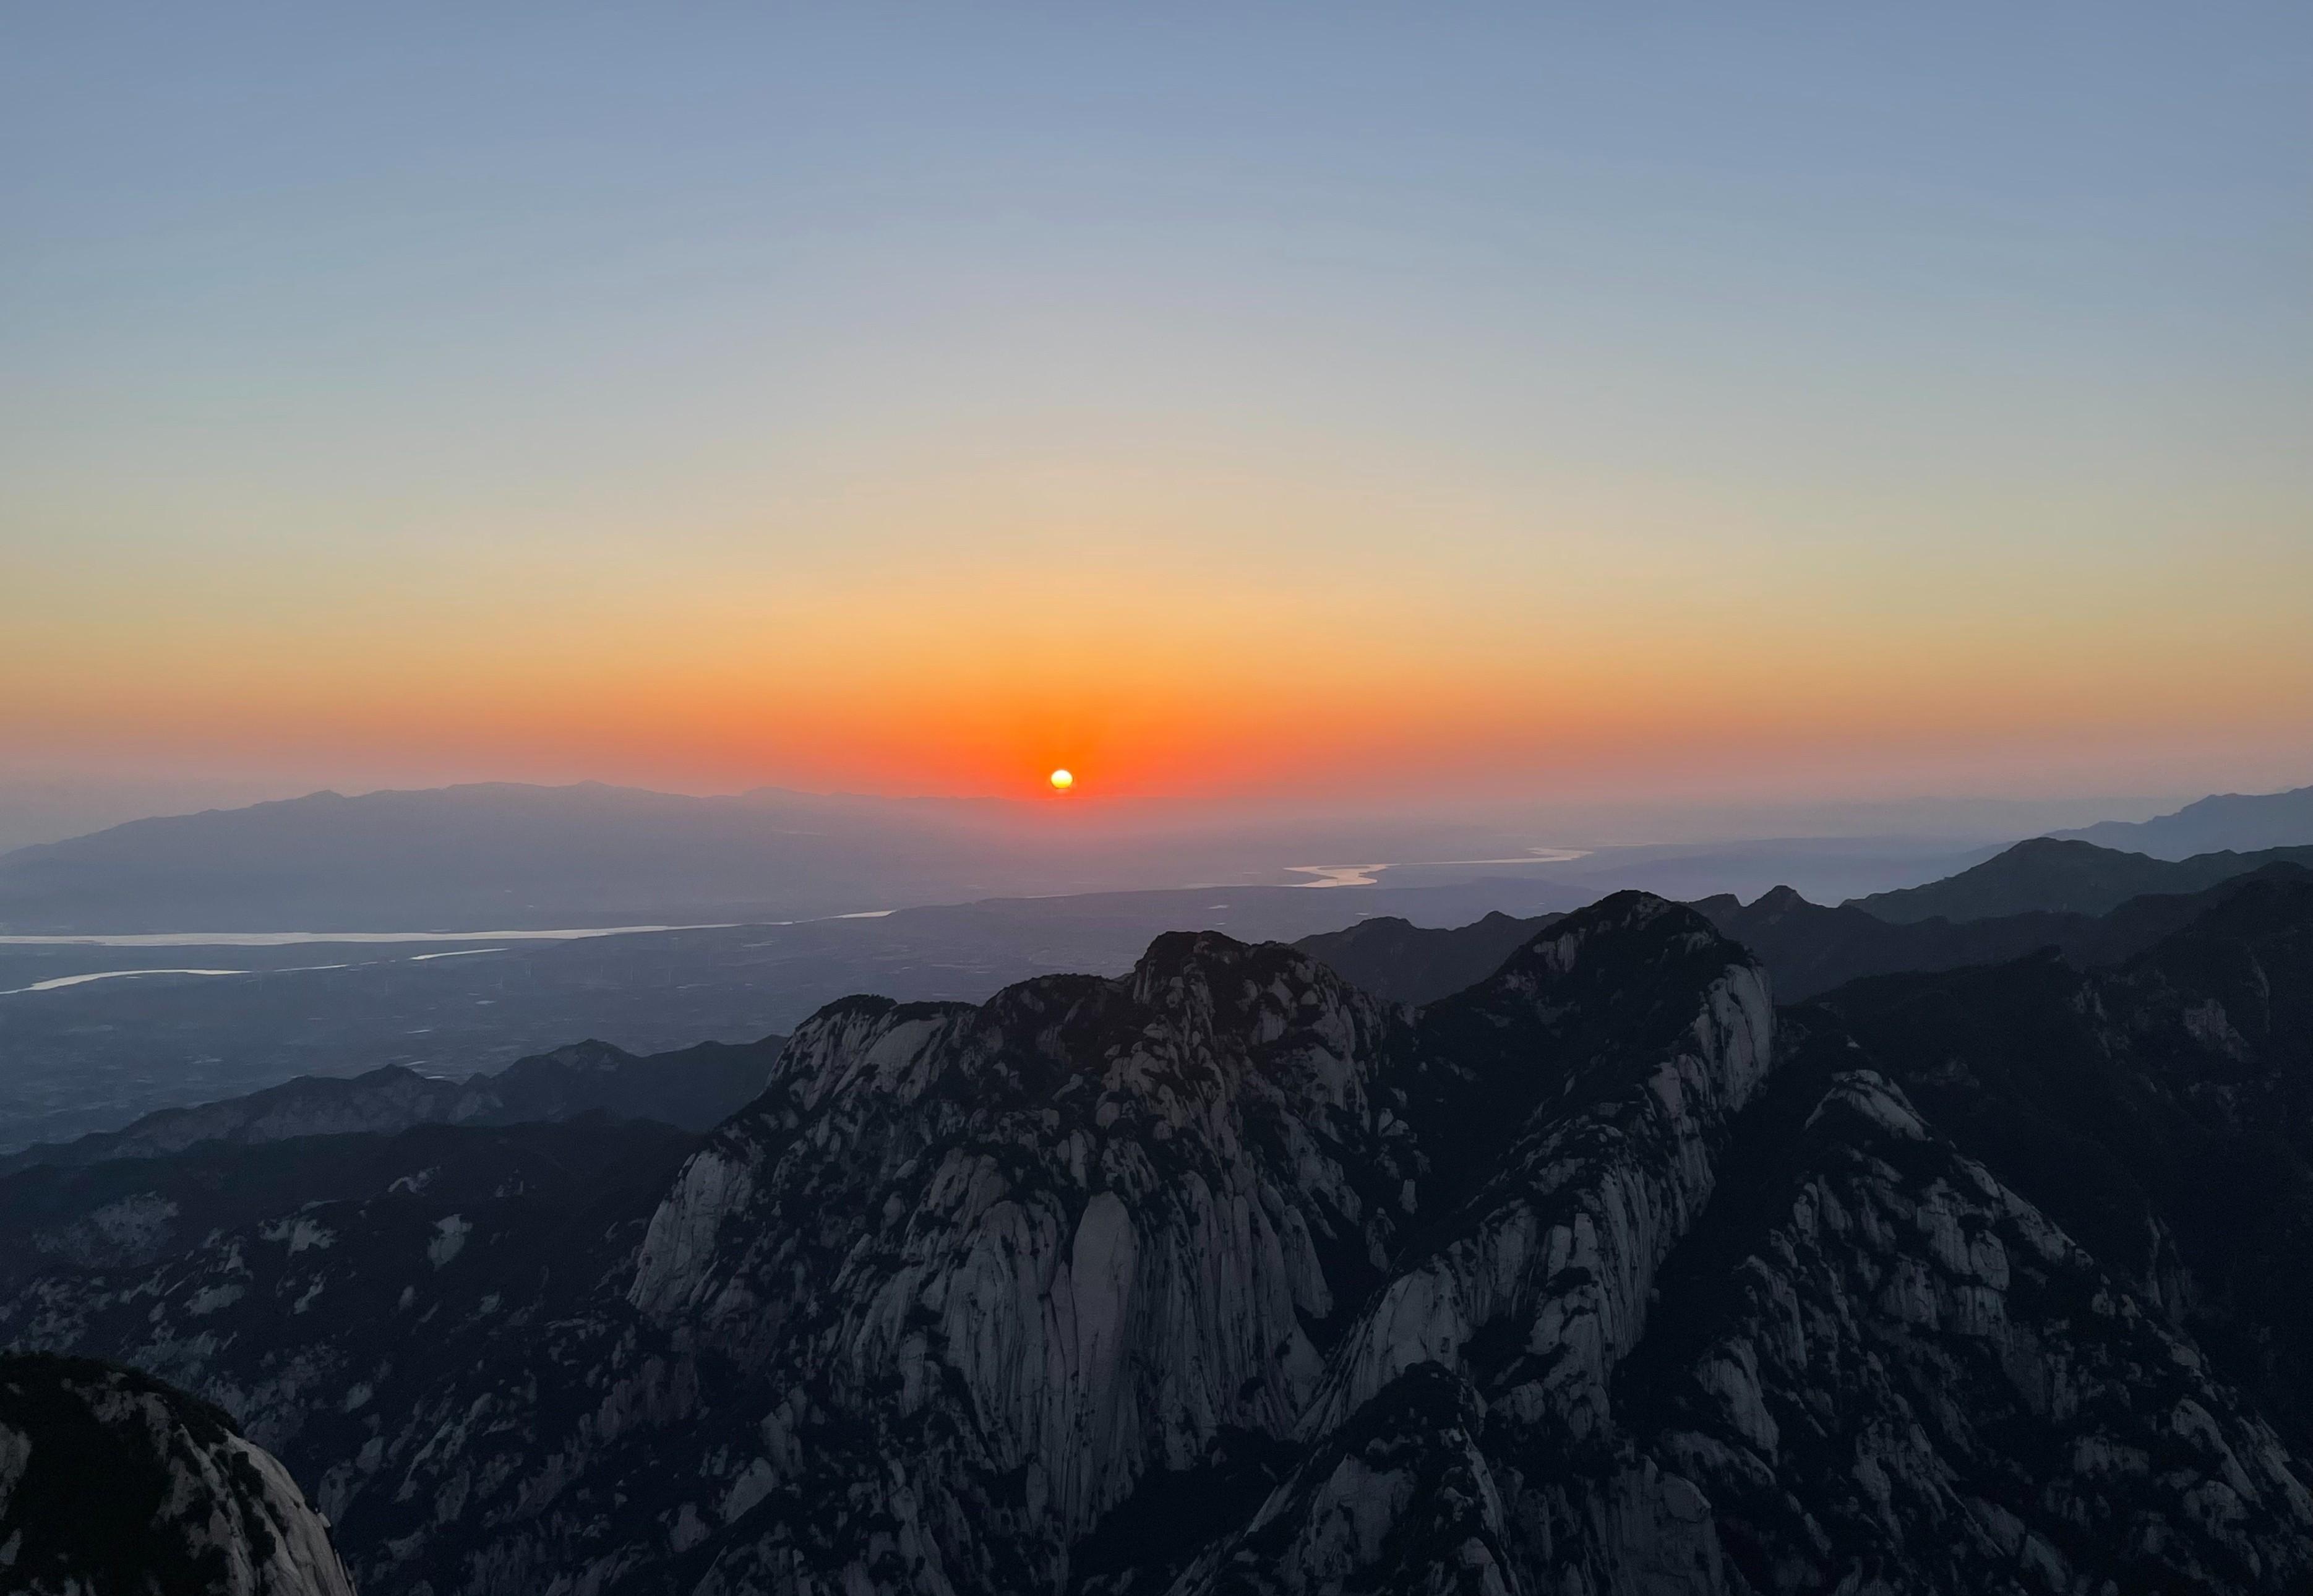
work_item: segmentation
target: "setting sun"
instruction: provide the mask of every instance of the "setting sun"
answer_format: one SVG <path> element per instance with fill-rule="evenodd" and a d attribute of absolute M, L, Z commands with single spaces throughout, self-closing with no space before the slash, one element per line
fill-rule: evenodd
<path fill-rule="evenodd" d="M 1051 787 L 1057 792 L 1067 792 L 1072 787 L 1074 779 L 1071 772 L 1065 768 L 1052 770 L 1049 777 Z"/>

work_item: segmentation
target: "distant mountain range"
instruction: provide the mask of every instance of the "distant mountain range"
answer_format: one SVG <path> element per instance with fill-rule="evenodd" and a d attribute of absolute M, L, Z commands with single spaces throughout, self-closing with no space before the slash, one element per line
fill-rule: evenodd
<path fill-rule="evenodd" d="M 163 1156 L 207 1144 L 243 1145 L 315 1136 L 396 1132 L 423 1124 L 497 1125 L 559 1120 L 594 1111 L 704 1131 L 754 1097 L 769 1077 L 783 1039 L 773 1036 L 750 1045 L 705 1044 L 643 1057 L 591 1039 L 523 1058 L 502 1070 L 454 1079 L 391 1065 L 350 1077 L 309 1075 L 203 1105 L 150 1112 L 122 1129 L 32 1146 L 0 1159 L 0 1171 Z M 1761 958 L 1781 1001 L 1802 1000 L 1860 977 L 1996 963 L 2049 948 L 2080 969 L 2115 964 L 2156 943 L 2254 879 L 2313 879 L 2306 866 L 2276 861 L 2196 893 L 2142 895 L 2101 916 L 2044 910 L 1969 920 L 1885 921 L 1854 905 L 1823 907 L 1781 887 L 1745 903 L 1728 894 L 1699 900 L 1693 907 Z M 1295 945 L 1375 996 L 1419 1004 L 1434 1002 L 1489 978 L 1515 951 L 1565 916 L 1555 912 L 1524 918 L 1497 912 L 1460 926 L 1431 928 L 1390 915 L 1301 938 Z M 1081 922 L 1072 940 L 1078 950 L 1108 963 L 1106 923 Z M 1004 925 L 984 911 L 916 911 L 916 917 L 970 917 L 983 938 L 1003 935 Z M 2029 863 L 2043 844 L 2014 848 L 2023 883 L 2040 879 Z M 1288 902 L 1315 907 L 1320 899 L 1291 894 Z M 860 965 L 857 979 L 874 979 L 874 968 Z"/>
<path fill-rule="evenodd" d="M 2272 864 L 2313 864 L 2313 846 L 2270 848 L 2252 853 L 2218 852 L 2168 861 L 2099 846 L 2084 841 L 2040 838 L 2021 842 L 1984 863 L 1938 881 L 1851 899 L 1851 906 L 1886 922 L 1904 924 L 1940 917 L 1957 923 L 2041 911 L 2101 916 L 2130 899 L 2150 893 L 2190 893 Z"/>
<path fill-rule="evenodd" d="M 1016 877 L 1050 890 L 1079 886 L 1077 861 L 1033 858 L 1006 829 L 1002 806 L 954 802 L 830 798 L 771 791 L 706 799 L 586 784 L 563 788 L 495 784 L 346 796 L 330 793 L 237 809 L 147 820 L 0 855 L 0 926 L 44 931 L 480 929 L 812 916 L 885 906 Z"/>
<path fill-rule="evenodd" d="M 29 933 L 453 930 L 779 921 L 984 899 L 1176 887 L 1198 881 L 1304 881 L 1292 866 L 1376 859 L 1496 860 L 1522 845 L 1496 828 L 1417 818 L 1348 820 L 1056 799 L 1039 802 L 822 795 L 765 789 L 732 796 L 694 797 L 587 784 L 559 787 L 493 784 L 344 796 L 330 792 L 242 808 L 147 820 L 0 855 L 0 931 Z"/>
<path fill-rule="evenodd" d="M 1756 951 L 1773 974 L 1779 999 L 1800 1001 L 1863 977 L 1903 971 L 1935 971 L 2002 962 L 2047 949 L 2080 969 L 2120 963 L 2200 916 L 2250 882 L 2269 879 L 2313 882 L 2313 870 L 2290 863 L 2274 863 L 2228 878 L 2198 893 L 2154 893 L 2133 898 L 2101 915 L 2042 909 L 1958 921 L 1939 917 L 1904 922 L 1883 921 L 1854 905 L 1826 907 L 1811 904 L 1786 888 L 1744 905 L 1730 898 L 1713 898 L 1695 904 L 1721 931 Z"/>
<path fill-rule="evenodd" d="M 828 1000 L 865 989 L 908 999 L 982 1000 L 1010 982 L 1057 969 L 1116 974 L 1162 929 L 1212 927 L 1250 942 L 1348 931 L 1320 955 L 1381 994 L 1425 1002 L 1490 974 L 1517 927 L 1470 929 L 1441 974 L 1386 946 L 1392 917 L 1415 927 L 1462 927 L 1494 908 L 1531 921 L 1631 885 L 1702 904 L 1717 924 L 1761 950 L 1786 999 L 1878 970 L 1948 968 L 2057 944 L 2076 959 L 2099 959 L 2103 928 L 1994 913 L 1986 920 L 1929 918 L 1899 934 L 1860 908 L 1834 912 L 1841 885 L 1958 878 L 1974 901 L 1944 906 L 1959 916 L 2019 902 L 2033 915 L 2080 899 L 2075 880 L 2029 867 L 2045 849 L 2086 858 L 2101 902 L 2142 890 L 2169 896 L 2244 861 L 2182 865 L 2077 844 L 2023 844 L 1970 876 L 1980 857 L 1919 845 L 1898 857 L 1852 838 L 1711 846 L 1602 849 L 1586 858 L 1517 868 L 1478 848 L 1431 855 L 1497 862 L 1384 873 L 1378 886 L 1334 890 L 1273 885 L 973 900 L 894 914 L 565 942 L 453 942 L 414 947 L 141 948 L 41 943 L 0 947 L 0 1151 L 119 1127 L 154 1109 L 234 1098 L 303 1075 L 356 1075 L 391 1063 L 460 1081 L 585 1036 L 606 1038 L 637 1055 L 665 1054 L 703 1036 L 734 1040 L 788 1030 Z M 568 807 L 608 830 L 630 795 L 589 790 L 485 789 L 422 795 L 425 804 L 345 800 L 278 809 L 339 829 L 366 814 L 406 845 L 465 814 L 488 837 L 521 832 L 520 817 Z M 817 804 L 844 810 L 849 802 L 766 794 L 751 800 L 798 821 Z M 245 811 L 194 819 L 249 831 L 263 815 Z M 227 976 L 117 973 L 188 967 L 249 972 Z M 487 882 L 488 861 L 452 851 L 474 871 L 463 888 Z M 1306 857 L 1297 845 L 1270 837 L 1275 858 Z M 193 858 L 198 838 L 179 832 L 168 846 Z M 154 877 L 155 903 L 176 890 L 165 871 Z M 439 879 L 445 866 L 418 862 L 408 874 Z M 215 875 L 193 882 L 189 903 L 219 885 Z M 1769 889 L 1794 880 L 1812 901 Z M 209 907 L 232 899 L 227 870 Z M 110 847 L 123 832 L 83 840 Z M 121 928 L 104 916 L 84 930 Z"/>
<path fill-rule="evenodd" d="M 1470 925 L 1448 928 L 1420 927 L 1398 916 L 1375 916 L 1341 930 L 1300 938 L 1293 946 L 1317 959 L 1361 988 L 1380 997 L 1419 1004 L 1430 1002 L 1472 986 L 1493 973 L 1514 951 L 1564 916 L 1557 914 L 1519 918 L 1496 911 Z"/>
<path fill-rule="evenodd" d="M 1953 881 L 1973 879 L 1966 901 L 2080 899 L 2080 877 L 2201 881 L 2228 864 L 2232 867 L 2198 892 L 2145 892 L 2097 914 L 2036 907 L 2021 912 L 1961 918 L 1883 919 L 1862 905 L 1816 905 L 1789 887 L 1777 887 L 1746 904 L 1732 895 L 1713 896 L 1693 904 L 1722 933 L 1752 948 L 1770 972 L 1780 1001 L 1803 1000 L 1860 978 L 1902 971 L 1936 971 L 2002 962 L 2049 949 L 2080 969 L 2118 963 L 2153 945 L 2254 881 L 2313 881 L 2313 849 L 2277 850 L 2279 855 L 2209 855 L 2181 867 L 2091 847 L 2042 840 L 2020 845 Z M 1420 927 L 1397 917 L 1369 918 L 1344 930 L 1303 937 L 1294 944 L 1375 995 L 1413 1004 L 1431 1003 L 1487 979 L 1513 949 L 1564 916 L 1554 914 L 1522 918 L 1495 913 L 1474 924 L 1447 928 Z M 2049 871 L 2044 864 L 2051 851 L 2073 870 Z"/>
<path fill-rule="evenodd" d="M 2222 851 L 2247 852 L 2313 843 L 2313 785 L 2267 794 L 2221 794 L 2203 798 L 2174 812 L 2142 822 L 2106 821 L 2079 829 L 2055 832 L 2054 836 L 2178 861 L 2200 854 Z"/>
<path fill-rule="evenodd" d="M 1314 866 L 1387 872 L 1388 885 L 1421 888 L 1511 873 L 1568 909 L 1623 887 L 1687 899 L 1729 892 L 1746 898 L 1787 881 L 1821 900 L 1882 896 L 1979 863 L 1993 850 L 1945 837 L 1807 837 L 1557 850 L 1526 820 L 1408 816 L 1335 817 L 1068 799 L 1031 802 L 811 794 L 774 789 L 700 798 L 588 784 L 566 786 L 489 784 L 347 796 L 332 794 L 134 822 L 0 855 L 0 932 L 38 934 L 523 929 L 604 925 L 778 922 L 945 902 L 1224 883 L 1310 884 Z M 2179 837 L 2255 836 L 2255 848 L 2313 843 L 2313 789 L 2256 798 L 2213 798 L 2137 829 L 2098 827 L 2089 840 L 2160 855 Z M 2141 890 L 2192 890 L 2183 878 L 2127 884 L 2110 902 Z"/>
<path fill-rule="evenodd" d="M 148 1114 L 120 1130 L 35 1146 L 0 1159 L 0 1173 L 39 1164 L 65 1166 L 162 1156 L 205 1144 L 245 1145 L 316 1136 L 397 1132 L 425 1124 L 487 1126 L 558 1121 L 590 1113 L 655 1121 L 682 1129 L 704 1131 L 761 1092 L 785 1039 L 771 1037 L 747 1046 L 710 1043 L 642 1058 L 594 1039 L 518 1061 L 503 1071 L 453 1082 L 391 1065 L 355 1077 L 304 1076 L 241 1097 Z"/>

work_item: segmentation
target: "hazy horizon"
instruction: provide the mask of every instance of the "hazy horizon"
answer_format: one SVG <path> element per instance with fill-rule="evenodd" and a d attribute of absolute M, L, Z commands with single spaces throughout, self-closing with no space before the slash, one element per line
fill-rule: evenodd
<path fill-rule="evenodd" d="M 2111 820 L 2135 821 L 2172 811 L 2219 789 L 2141 794 L 2073 794 L 2034 797 L 1948 794 L 1766 802 L 1700 798 L 1682 802 L 1675 792 L 1640 799 L 1399 800 L 1354 794 L 1328 801 L 1278 796 L 1187 801 L 1072 794 L 1064 798 L 931 793 L 861 794 L 768 786 L 729 789 L 663 787 L 587 778 L 568 782 L 488 779 L 431 782 L 321 782 L 11 770 L 0 764 L 0 852 L 87 835 L 133 820 L 189 815 L 333 793 L 346 797 L 466 786 L 602 786 L 689 798 L 738 798 L 772 790 L 808 798 L 956 804 L 1033 823 L 1064 804 L 1072 820 L 1128 829 L 1209 830 L 1349 822 L 1521 827 L 1569 846 L 1672 844 L 1802 837 L 1910 837 L 1966 842 L 2004 840 Z"/>

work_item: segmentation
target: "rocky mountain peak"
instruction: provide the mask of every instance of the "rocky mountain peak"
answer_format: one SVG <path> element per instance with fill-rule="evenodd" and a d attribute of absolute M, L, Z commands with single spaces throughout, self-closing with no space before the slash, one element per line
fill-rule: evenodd
<path fill-rule="evenodd" d="M 1747 906 L 1752 911 L 1777 915 L 1801 912 L 1814 906 L 1795 889 L 1787 884 L 1777 884 Z"/>
<path fill-rule="evenodd" d="M 1558 920 L 1512 953 L 1491 984 L 1511 990 L 1540 992 L 1579 973 L 1583 985 L 1594 988 L 1605 982 L 1644 987 L 1650 973 L 1675 979 L 1678 970 L 1697 970 L 1716 960 L 1729 963 L 1753 963 L 1746 950 L 1721 935 L 1709 919 L 1693 908 L 1641 890 L 1621 891 Z"/>
<path fill-rule="evenodd" d="M 610 1074 L 637 1063 L 635 1056 L 611 1044 L 592 1038 L 521 1060 L 503 1071 L 504 1076 L 519 1079 L 523 1074 L 557 1071 L 572 1074 Z"/>

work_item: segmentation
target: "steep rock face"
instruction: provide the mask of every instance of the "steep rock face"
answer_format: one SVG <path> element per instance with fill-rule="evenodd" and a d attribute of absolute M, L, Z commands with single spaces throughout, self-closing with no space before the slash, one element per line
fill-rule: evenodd
<path fill-rule="evenodd" d="M 1633 893 L 1535 938 L 1483 986 L 1426 1016 L 1409 1112 L 1420 1140 L 1485 1178 L 1449 1174 L 1438 1192 L 1459 1205 L 1393 1266 L 1394 1277 L 1353 1329 L 1314 1423 L 1336 1422 L 1415 1362 L 1456 1363 L 1471 1339 L 1507 1319 L 1525 1325 L 1524 1344 L 1547 1389 L 1531 1394 L 1579 1431 L 1590 1421 L 1605 1370 L 1641 1335 L 1652 1273 L 1710 1197 L 1716 1145 L 1769 1068 L 1774 1013 L 1763 971 L 1688 910 Z"/>
<path fill-rule="evenodd" d="M 132 1370 L 46 1354 L 0 1353 L 0 1586 L 31 1596 L 352 1596 L 352 1589 L 322 1521 L 277 1461 L 242 1438 L 226 1414 Z"/>
<path fill-rule="evenodd" d="M 1199 1549 L 1144 1527 L 1179 1503 L 1216 1538 L 1244 1521 L 1332 1400 L 1356 1407 L 1403 1355 L 1405 1293 L 1385 1294 L 1394 1276 L 1445 1258 L 1468 1271 L 1468 1331 L 1481 1335 L 1568 1285 L 1561 1325 L 1567 1410 L 1594 1399 L 1600 1368 L 1642 1326 L 1646 1273 L 1709 1190 L 1709 1144 L 1765 1064 L 1769 1009 L 1756 967 L 1687 911 L 1630 894 L 1566 923 L 1478 991 L 1416 1016 L 1361 994 L 1298 953 L 1206 935 L 1162 938 L 1127 978 L 1033 980 L 977 1009 L 853 1000 L 824 1010 L 791 1041 L 769 1091 L 691 1159 L 651 1216 L 630 1266 L 607 1262 L 603 1292 L 516 1363 L 485 1360 L 424 1399 L 344 1503 L 371 1583 L 484 1592 L 578 1574 L 603 1591 L 1147 1589 Z M 1491 1176 L 1515 1147 L 1524 1185 Z M 490 1559 L 459 1555 L 489 1524 Z"/>
<path fill-rule="evenodd" d="M 2084 974 L 2046 959 L 1945 976 L 1865 981 L 1825 996 L 1821 1007 L 1957 1145 L 2042 1208 L 2146 1303 L 2194 1337 L 2232 1380 L 2249 1385 L 2301 1451 L 2313 1433 L 2313 881 L 2289 875 L 2258 875 L 2216 897 L 2191 925 L 2119 967 Z"/>
<path fill-rule="evenodd" d="M 822 1013 L 794 1038 L 767 1098 L 702 1150 L 650 1223 L 629 1295 L 637 1309 L 739 1362 L 773 1368 L 820 1412 L 884 1436 L 912 1496 L 958 1530 L 943 1560 L 980 1589 L 1005 1561 L 972 1504 L 1010 1500 L 1037 1586 L 1064 1579 L 1066 1546 L 1087 1534 L 1150 1470 L 1195 1467 L 1225 1431 L 1283 1434 L 1307 1405 L 1332 1320 L 1376 1274 L 1400 1233 L 1420 1165 L 1406 1128 L 1376 1096 L 1377 1074 L 1410 1044 L 1408 1020 L 1298 954 L 1208 935 L 1164 937 L 1121 981 L 1050 978 L 1011 989 L 980 1009 L 857 1001 Z"/>
<path fill-rule="evenodd" d="M 1318 1440 L 1239 1535 L 1213 1547 L 1174 1587 L 1175 1596 L 1210 1592 L 1638 1592 L 1725 1596 L 1857 1589 L 1888 1592 L 2129 1591 L 2290 1592 L 2313 1578 L 2313 1505 L 2300 1463 L 2248 1403 L 2038 1211 L 1934 1135 L 1898 1091 L 1873 1073 L 1816 1062 L 1781 1077 L 1732 1128 L 1725 1150 L 1731 1184 L 1655 1280 L 1657 1327 L 1616 1365 L 1583 1434 L 1534 1400 L 1517 1351 L 1412 1364 Z"/>
<path fill-rule="evenodd" d="M 1657 1272 L 1709 1201 L 1729 1125 L 1758 1090 L 1772 1061 L 1773 1009 L 1758 967 L 1689 910 L 1631 894 L 1552 928 L 1518 952 L 1488 985 L 1424 1017 L 1426 1052 L 1417 1070 L 1416 1121 L 1484 1175 L 1458 1183 L 1456 1206 L 1403 1256 L 1338 1349 L 1301 1432 L 1318 1445 L 1235 1544 L 1214 1548 L 1183 1581 L 1183 1591 L 1316 1591 L 1360 1587 L 1490 1590 L 1609 1588 L 1625 1571 L 1625 1519 L 1662 1502 L 1628 1503 L 1634 1457 L 1616 1435 L 1607 1397 L 1611 1372 L 1644 1336 Z"/>
<path fill-rule="evenodd" d="M 1690 1481 L 1711 1501 L 1735 1588 L 1791 1592 L 1826 1590 L 1863 1569 L 1886 1592 L 2084 1590 L 2288 1591 L 2313 1575 L 2313 1497 L 2274 1431 L 2208 1370 L 2203 1355 L 2149 1312 L 2039 1211 L 1933 1133 L 1896 1088 L 1870 1070 L 1844 1069 L 1820 1089 L 1802 1080 L 1758 1128 L 1758 1177 L 1665 1290 L 1664 1314 L 1679 1325 L 1626 1374 L 1623 1406 L 1664 1467 Z"/>

